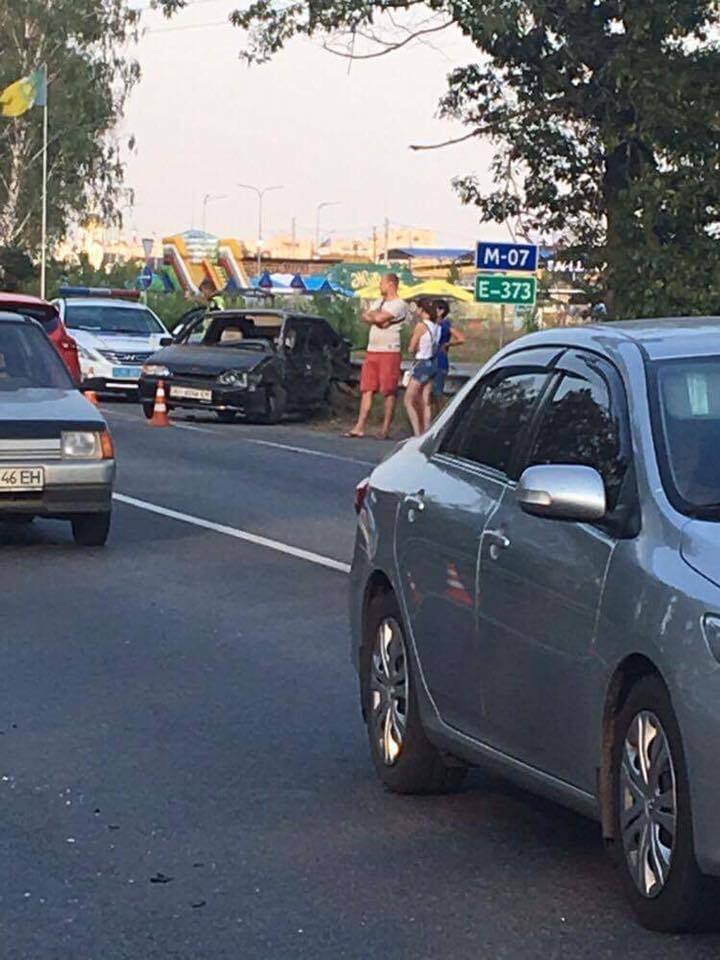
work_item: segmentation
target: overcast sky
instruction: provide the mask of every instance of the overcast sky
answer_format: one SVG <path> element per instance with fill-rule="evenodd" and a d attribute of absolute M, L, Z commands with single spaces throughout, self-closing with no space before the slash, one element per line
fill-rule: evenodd
<path fill-rule="evenodd" d="M 323 211 L 323 232 L 364 235 L 387 216 L 392 224 L 435 228 L 441 243 L 470 244 L 480 236 L 505 238 L 503 227 L 479 227 L 474 209 L 461 206 L 449 183 L 455 174 L 475 172 L 487 181 L 491 149 L 486 142 L 472 142 L 437 151 L 417 153 L 407 149 L 410 143 L 440 141 L 464 132 L 461 126 L 435 118 L 448 70 L 474 59 L 472 46 L 456 32 L 433 36 L 433 46 L 419 45 L 376 60 L 349 65 L 308 41 L 296 41 L 269 65 L 248 68 L 237 58 L 244 35 L 225 21 L 233 5 L 225 0 L 197 0 L 169 22 L 154 10 L 142 13 L 146 33 L 133 52 L 141 64 L 143 79 L 132 94 L 123 131 L 137 137 L 137 149 L 128 161 L 127 184 L 135 190 L 136 207 L 125 214 L 128 228 L 159 237 L 201 224 L 203 194 L 227 194 L 229 198 L 207 205 L 207 228 L 213 233 L 255 238 L 257 202 L 253 195 L 238 191 L 236 183 L 283 184 L 284 189 L 266 197 L 264 235 L 290 230 L 291 219 L 296 216 L 299 233 L 313 234 L 316 205 L 323 201 L 341 201 L 340 205 Z"/>

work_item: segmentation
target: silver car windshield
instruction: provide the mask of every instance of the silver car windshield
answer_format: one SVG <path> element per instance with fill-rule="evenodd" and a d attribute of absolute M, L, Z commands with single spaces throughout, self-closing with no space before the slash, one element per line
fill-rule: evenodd
<path fill-rule="evenodd" d="M 657 438 L 664 483 L 672 502 L 686 513 L 716 519 L 720 516 L 720 357 L 694 358 L 659 362 L 655 365 L 657 401 Z"/>
<path fill-rule="evenodd" d="M 76 304 L 68 304 L 65 313 L 65 323 L 68 328 L 103 333 L 145 335 L 165 333 L 151 311 L 142 308 L 122 307 L 112 305 Z"/>
<path fill-rule="evenodd" d="M 30 388 L 51 388 L 67 390 L 74 386 L 60 357 L 42 332 L 34 326 L 21 324 L 0 323 L 0 398 L 9 392 Z"/>

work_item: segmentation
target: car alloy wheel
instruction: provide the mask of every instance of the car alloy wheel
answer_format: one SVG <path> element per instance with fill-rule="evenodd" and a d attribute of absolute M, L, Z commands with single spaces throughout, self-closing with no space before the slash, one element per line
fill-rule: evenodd
<path fill-rule="evenodd" d="M 385 617 L 380 623 L 377 630 L 373 650 L 370 683 L 370 721 L 378 752 L 386 766 L 393 766 L 402 752 L 407 724 L 409 689 L 407 655 L 402 631 L 397 621 L 392 617 Z"/>
<path fill-rule="evenodd" d="M 670 871 L 676 834 L 677 806 L 676 774 L 668 737 L 658 717 L 650 710 L 643 710 L 634 717 L 627 731 L 623 748 L 620 771 L 620 820 L 624 853 L 629 871 L 641 895 L 650 899 L 657 897 L 665 887 Z"/>

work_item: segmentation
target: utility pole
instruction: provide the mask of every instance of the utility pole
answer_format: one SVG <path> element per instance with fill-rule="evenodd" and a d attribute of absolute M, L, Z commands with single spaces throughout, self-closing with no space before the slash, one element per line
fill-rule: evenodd
<path fill-rule="evenodd" d="M 257 251 L 257 261 L 258 279 L 261 274 L 262 259 L 263 229 L 263 197 L 267 192 L 283 189 L 282 185 L 266 187 L 261 189 L 254 185 L 242 184 L 237 184 L 237 188 L 249 190 L 255 193 L 258 199 L 258 228 Z"/>
<path fill-rule="evenodd" d="M 372 259 L 373 263 L 377 263 L 377 227 L 373 225 L 372 232 Z"/>
<path fill-rule="evenodd" d="M 316 209 L 316 221 L 315 244 L 315 256 L 319 258 L 320 240 L 320 215 L 322 210 L 328 207 L 339 205 L 340 201 L 326 201 L 319 203 Z"/>
<path fill-rule="evenodd" d="M 206 193 L 203 198 L 202 205 L 202 228 L 203 232 L 206 232 L 207 224 L 207 207 L 210 202 L 227 199 L 227 194 L 212 194 Z"/>
<path fill-rule="evenodd" d="M 389 239 L 389 231 L 390 223 L 389 218 L 386 217 L 384 221 L 384 261 L 387 266 L 388 263 Z"/>
<path fill-rule="evenodd" d="M 47 156 L 48 152 L 48 115 L 47 92 L 45 92 L 43 104 L 43 132 L 42 155 L 42 187 L 41 210 L 41 259 L 40 282 L 40 295 L 43 300 L 46 295 L 46 266 L 47 244 L 47 202 L 48 168 Z M 44 64 L 42 68 L 44 78 L 47 78 L 47 68 Z"/>

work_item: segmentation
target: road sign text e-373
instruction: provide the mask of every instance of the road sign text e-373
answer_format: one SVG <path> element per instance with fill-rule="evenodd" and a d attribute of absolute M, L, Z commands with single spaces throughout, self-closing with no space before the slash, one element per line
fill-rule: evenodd
<path fill-rule="evenodd" d="M 477 302 L 502 304 L 531 306 L 535 304 L 537 293 L 537 282 L 535 277 L 512 277 L 499 274 L 481 274 L 476 277 L 475 286 L 475 298 Z"/>
<path fill-rule="evenodd" d="M 478 242 L 476 250 L 476 268 L 486 270 L 507 270 L 529 272 L 536 272 L 538 263 L 538 246 L 530 244 L 496 243 Z"/>

